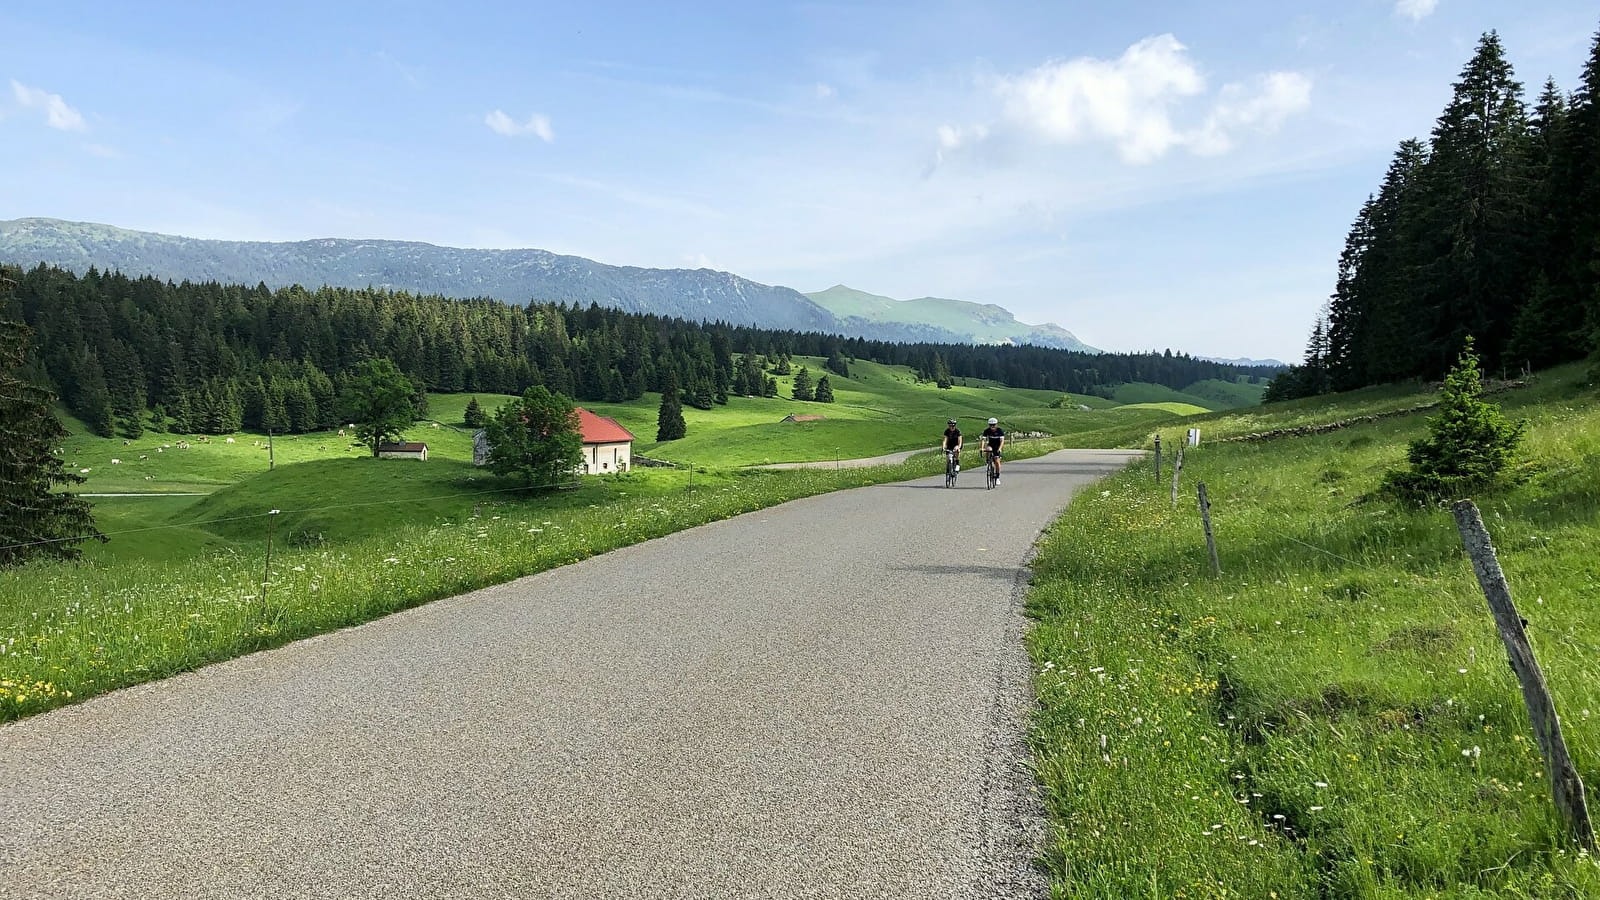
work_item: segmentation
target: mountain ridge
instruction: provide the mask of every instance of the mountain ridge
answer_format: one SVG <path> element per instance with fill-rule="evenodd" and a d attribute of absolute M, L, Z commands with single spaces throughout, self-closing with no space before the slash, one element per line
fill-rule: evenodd
<path fill-rule="evenodd" d="M 1012 312 L 999 305 L 931 296 L 902 300 L 867 292 L 838 284 L 822 291 L 806 292 L 805 296 L 835 314 L 872 322 L 929 325 L 957 332 L 968 332 L 971 343 L 1023 343 L 1094 353 L 1101 351 L 1084 343 L 1071 332 L 1054 323 L 1032 325 L 1018 321 Z"/>
<path fill-rule="evenodd" d="M 363 288 L 372 287 L 435 294 L 458 299 L 488 297 L 512 303 L 555 301 L 578 305 L 593 303 L 634 312 L 798 331 L 811 331 L 898 342 L 997 344 L 1014 343 L 1099 353 L 1054 322 L 1036 326 L 1017 321 L 1011 312 L 998 305 L 931 297 L 902 301 L 841 286 L 820 293 L 828 302 L 787 287 L 762 284 L 729 272 L 709 269 L 667 269 L 613 265 L 539 249 L 472 249 L 393 239 L 321 238 L 285 242 L 239 241 L 185 237 L 102 224 L 36 217 L 0 221 L 0 260 L 29 266 L 42 263 L 82 273 L 93 267 L 178 281 Z"/>

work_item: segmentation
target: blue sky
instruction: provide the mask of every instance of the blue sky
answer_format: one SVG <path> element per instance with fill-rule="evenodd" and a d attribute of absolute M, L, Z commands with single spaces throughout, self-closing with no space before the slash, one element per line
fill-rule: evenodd
<path fill-rule="evenodd" d="M 813 291 L 838 283 L 896 297 L 942 296 L 1003 304 L 1027 322 L 1057 321 L 1093 345 L 1118 350 L 1170 347 L 1208 355 L 1295 358 L 1329 289 L 1345 230 L 1402 138 L 1426 135 L 1481 32 L 1498 28 L 1530 94 L 1549 75 L 1570 91 L 1600 20 L 1592 0 L 1509 4 L 1471 0 L 1092 4 L 1087 2 L 721 3 L 330 3 L 194 3 L 11 2 L 0 8 L 0 218 L 47 216 L 200 237 L 257 240 L 368 236 L 474 247 L 538 247 L 618 264 L 726 269 L 757 280 Z"/>

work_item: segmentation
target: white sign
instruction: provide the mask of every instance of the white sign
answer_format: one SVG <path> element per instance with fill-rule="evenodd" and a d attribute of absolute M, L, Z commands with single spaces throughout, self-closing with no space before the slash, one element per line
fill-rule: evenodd
<path fill-rule="evenodd" d="M 1197 447 L 1200 441 L 1200 429 L 1196 428 L 1190 428 L 1187 432 L 1187 442 L 1189 447 Z"/>

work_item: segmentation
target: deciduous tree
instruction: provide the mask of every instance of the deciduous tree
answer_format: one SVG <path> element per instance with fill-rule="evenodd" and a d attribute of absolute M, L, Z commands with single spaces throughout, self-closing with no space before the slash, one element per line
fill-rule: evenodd
<path fill-rule="evenodd" d="M 357 439 L 368 446 L 375 458 L 380 445 L 400 440 L 403 431 L 415 421 L 416 413 L 413 397 L 415 390 L 409 379 L 388 358 L 377 358 L 357 365 L 347 379 L 341 397 L 341 406 L 347 419 L 355 424 Z"/>
<path fill-rule="evenodd" d="M 582 463 L 582 445 L 578 416 L 571 400 L 564 395 L 553 393 L 541 386 L 527 388 L 522 396 L 501 406 L 485 424 L 485 437 L 489 446 L 488 467 L 497 474 L 505 476 L 520 475 L 528 487 L 550 489 L 570 480 Z"/>

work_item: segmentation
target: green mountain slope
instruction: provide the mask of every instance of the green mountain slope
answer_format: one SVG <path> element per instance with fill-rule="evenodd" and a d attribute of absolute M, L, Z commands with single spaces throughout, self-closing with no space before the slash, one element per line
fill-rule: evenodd
<path fill-rule="evenodd" d="M 1019 322 L 1010 311 L 998 305 L 931 297 L 901 300 L 857 290 L 843 285 L 836 285 L 823 291 L 805 294 L 807 298 L 842 319 L 868 323 L 925 326 L 951 332 L 972 343 L 1021 343 L 1089 352 L 1099 352 L 1082 342 L 1069 331 L 1052 323 L 1037 326 Z"/>

